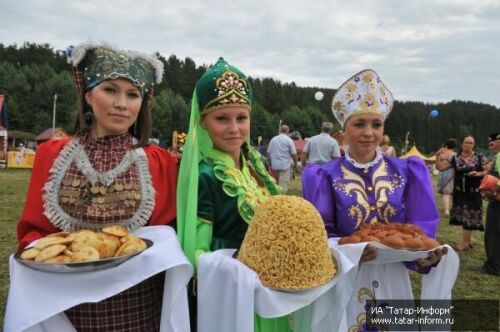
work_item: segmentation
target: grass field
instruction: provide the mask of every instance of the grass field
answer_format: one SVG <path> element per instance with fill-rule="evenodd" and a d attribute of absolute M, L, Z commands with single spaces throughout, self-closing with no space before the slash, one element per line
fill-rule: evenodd
<path fill-rule="evenodd" d="M 0 169 L 0 255 L 1 259 L 0 264 L 0 327 L 3 323 L 9 284 L 8 265 L 8 258 L 16 249 L 16 223 L 22 210 L 31 170 Z M 475 232 L 473 236 L 475 245 L 473 250 L 460 253 L 460 271 L 454 287 L 453 294 L 453 299 L 500 299 L 500 278 L 472 272 L 470 268 L 481 266 L 485 256 L 483 245 L 483 233 Z M 440 243 L 455 244 L 461 235 L 461 228 L 448 225 L 447 219 L 442 218 L 438 230 L 438 239 Z M 291 184 L 289 194 L 301 196 L 300 182 L 297 178 Z M 412 279 L 415 295 L 420 294 L 419 275 L 412 272 Z M 439 207 L 441 202 L 440 197 L 437 197 Z"/>

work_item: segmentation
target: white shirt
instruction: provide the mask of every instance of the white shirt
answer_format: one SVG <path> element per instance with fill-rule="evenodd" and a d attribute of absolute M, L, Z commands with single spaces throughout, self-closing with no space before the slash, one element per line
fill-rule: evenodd
<path fill-rule="evenodd" d="M 296 155 L 296 151 L 295 146 L 291 138 L 285 134 L 281 133 L 271 139 L 268 149 L 268 153 L 271 161 L 271 168 L 274 170 L 285 170 L 291 167 L 291 156 Z"/>
<path fill-rule="evenodd" d="M 325 163 L 334 159 L 335 158 L 340 157 L 340 149 L 337 141 L 333 138 L 327 133 L 321 133 L 317 135 L 310 138 L 306 143 L 303 151 L 307 154 L 308 158 L 308 163 Z"/>

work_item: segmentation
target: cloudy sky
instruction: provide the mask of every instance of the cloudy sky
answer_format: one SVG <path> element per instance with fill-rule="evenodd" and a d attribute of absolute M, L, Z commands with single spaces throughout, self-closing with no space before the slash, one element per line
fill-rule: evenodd
<path fill-rule="evenodd" d="M 444 102 L 457 99 L 486 103 L 500 107 L 500 0 L 354 0 L 350 1 L 326 0 L 227 0 L 196 1 L 150 0 L 133 1 L 125 0 L 76 0 L 72 1 L 52 0 L 0 0 L 0 42 L 6 45 L 21 44 L 25 41 L 49 44 L 58 50 L 85 40 L 107 41 L 121 48 L 140 50 L 150 53 L 157 51 L 167 58 L 171 53 L 181 58 L 190 57 L 199 65 L 214 63 L 220 55 L 253 77 L 272 77 L 283 82 L 294 82 L 301 86 L 313 86 L 336 88 L 345 80 L 362 69 L 369 68 L 375 69 L 398 100 L 416 100 L 428 102 Z"/>

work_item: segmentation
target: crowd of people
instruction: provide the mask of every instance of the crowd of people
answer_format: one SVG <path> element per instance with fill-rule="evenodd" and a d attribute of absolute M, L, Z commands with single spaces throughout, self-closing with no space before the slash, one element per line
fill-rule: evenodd
<path fill-rule="evenodd" d="M 116 49 L 104 44 L 82 44 L 73 51 L 73 69 L 80 100 L 73 138 L 66 140 L 51 140 L 39 146 L 24 208 L 17 227 L 20 251 L 38 239 L 52 233 L 88 229 L 97 230 L 110 225 L 119 225 L 132 231 L 149 226 L 170 226 L 176 230 L 180 247 L 195 270 L 187 291 L 191 331 L 201 330 L 196 312 L 200 305 L 218 306 L 218 303 L 199 303 L 196 279 L 204 277 L 196 272 L 200 257 L 216 250 L 240 247 L 257 206 L 273 195 L 286 194 L 292 173 L 301 171 L 303 196 L 320 212 L 328 238 L 352 235 L 362 224 L 403 223 L 414 225 L 434 239 L 440 219 L 428 170 L 423 161 L 415 157 L 399 159 L 384 132 L 385 121 L 393 108 L 393 96 L 375 71 L 364 70 L 356 74 L 339 87 L 332 102 L 332 112 L 342 129 L 342 142 L 332 139 L 332 122 L 321 124 L 321 133 L 309 139 L 300 157 L 288 135 L 290 127 L 282 125 L 280 134 L 272 138 L 267 149 L 267 161 L 249 142 L 253 97 L 251 84 L 244 72 L 221 58 L 200 77 L 194 88 L 189 127 L 179 167 L 169 153 L 148 141 L 151 130 L 151 101 L 163 75 L 161 62 L 153 57 Z M 475 139 L 469 135 L 460 140 L 460 150 L 455 155 L 451 141 L 437 153 L 436 165 L 442 172 L 439 182 L 440 194 L 453 196 L 453 204 L 445 203 L 445 214 L 450 213 L 450 223 L 463 226 L 463 236 L 455 250 L 462 251 L 473 248 L 471 231 L 485 230 L 481 208 L 483 195 L 490 200 L 487 214 L 486 237 L 487 260 L 481 270 L 500 276 L 498 226 L 500 207 L 498 187 L 481 195 L 478 189 L 483 175 L 500 176 L 500 134 L 490 135 L 490 149 L 497 154 L 494 165 L 483 155 L 474 151 Z M 169 295 L 163 270 L 154 275 L 137 279 L 135 285 L 104 300 L 93 303 L 84 302 L 63 311 L 77 331 L 159 331 L 162 317 L 162 297 Z M 360 257 L 353 294 L 369 288 L 381 299 L 412 297 L 408 275 L 410 270 L 426 275 L 437 267 L 448 252 L 448 247 L 442 246 L 429 251 L 427 255 L 414 261 L 385 264 L 365 264 L 376 259 L 379 253 L 378 248 L 367 244 Z M 254 331 L 290 331 L 290 317 L 263 318 L 255 314 Z M 364 304 L 353 295 L 348 301 L 345 317 L 349 331 L 359 323 L 359 315 L 365 311 Z"/>

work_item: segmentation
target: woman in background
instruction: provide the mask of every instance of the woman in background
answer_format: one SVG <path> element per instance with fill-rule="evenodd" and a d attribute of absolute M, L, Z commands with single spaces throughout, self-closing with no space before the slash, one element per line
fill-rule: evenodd
<path fill-rule="evenodd" d="M 439 172 L 438 179 L 438 192 L 442 195 L 443 207 L 445 216 L 450 216 L 450 199 L 453 192 L 453 184 L 454 174 L 453 167 Z M 449 160 L 454 157 L 456 153 L 452 150 L 456 147 L 457 143 L 456 139 L 450 138 L 444 145 L 436 154 L 436 161 Z"/>
<path fill-rule="evenodd" d="M 453 169 L 454 173 L 454 178 L 453 201 L 450 219 L 450 224 L 455 225 L 461 225 L 463 229 L 461 241 L 453 248 L 458 251 L 464 251 L 473 248 L 472 237 L 472 231 L 477 230 L 484 231 L 482 208 L 482 199 L 479 190 L 479 186 L 483 176 L 487 174 L 489 161 L 483 154 L 474 151 L 475 141 L 473 135 L 466 135 L 460 141 L 460 151 L 456 154 L 447 159 L 441 157 L 441 153 L 437 153 L 436 168 L 441 171 L 449 169 Z"/>
<path fill-rule="evenodd" d="M 381 150 L 383 154 L 392 157 L 397 157 L 396 152 L 394 147 L 390 145 L 390 139 L 388 135 L 383 135 L 380 145 Z"/>

